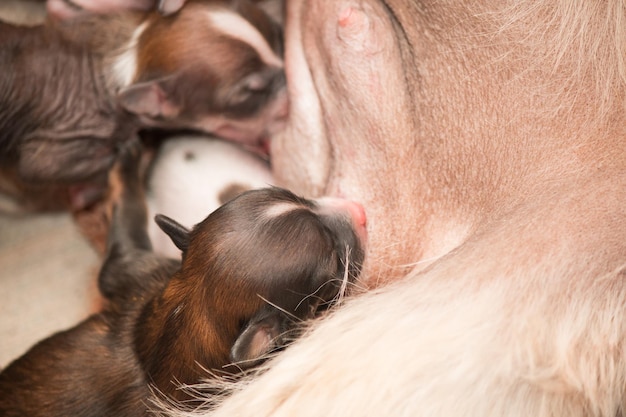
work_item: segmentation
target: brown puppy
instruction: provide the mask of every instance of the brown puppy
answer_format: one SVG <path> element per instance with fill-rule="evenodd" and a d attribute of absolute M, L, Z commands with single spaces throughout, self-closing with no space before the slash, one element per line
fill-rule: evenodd
<path fill-rule="evenodd" d="M 151 251 L 146 229 L 146 215 L 134 159 L 130 158 L 122 171 L 126 187 L 115 211 L 107 258 L 100 273 L 99 286 L 108 303 L 102 311 L 75 327 L 44 340 L 0 373 L 0 416 L 138 416 L 146 414 L 151 386 L 169 398 L 188 399 L 178 388 L 178 384 L 195 383 L 213 373 L 234 373 L 258 363 L 268 353 L 283 346 L 301 321 L 312 317 L 338 295 L 343 281 L 354 279 L 362 262 L 365 219 L 361 206 L 350 202 L 304 200 L 283 189 L 273 188 L 247 192 L 217 210 L 190 231 L 163 215 L 156 219 L 183 252 L 183 262 L 158 257 Z"/>
<path fill-rule="evenodd" d="M 5 169 L 16 164 L 20 177 L 27 180 L 73 182 L 85 181 L 102 182 L 115 159 L 115 147 L 140 127 L 189 128 L 211 132 L 221 137 L 242 142 L 255 149 L 265 148 L 264 139 L 285 116 L 286 104 L 281 54 L 282 36 L 280 27 L 259 8 L 245 0 L 236 2 L 214 0 L 192 3 L 183 11 L 167 18 L 155 13 L 129 12 L 105 16 L 85 15 L 32 27 L 20 27 L 0 22 L 0 162 Z"/>

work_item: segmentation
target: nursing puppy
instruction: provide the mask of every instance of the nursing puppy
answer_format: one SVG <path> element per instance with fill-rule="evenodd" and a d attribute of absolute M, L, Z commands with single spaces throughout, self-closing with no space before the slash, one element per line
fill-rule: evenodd
<path fill-rule="evenodd" d="M 86 14 L 63 20 L 50 19 L 46 24 L 30 27 L 22 27 L 0 22 L 0 162 L 3 167 L 15 166 L 22 180 L 71 183 L 90 182 L 102 183 L 116 158 L 115 148 L 141 127 L 188 128 L 211 132 L 223 138 L 238 141 L 256 150 L 264 151 L 266 137 L 285 117 L 286 103 L 281 55 L 282 39 L 281 28 L 259 8 L 246 0 L 235 2 L 215 0 L 189 3 L 184 11 L 164 18 L 157 13 L 127 12 L 105 16 Z"/>
<path fill-rule="evenodd" d="M 157 221 L 183 252 L 183 263 L 153 254 L 145 226 L 146 215 L 135 157 L 127 159 L 121 170 L 125 185 L 114 215 L 107 256 L 99 277 L 100 289 L 107 302 L 103 310 L 75 327 L 44 340 L 11 364 L 0 375 L 0 416 L 146 416 L 151 389 L 170 399 L 189 400 L 178 384 L 190 384 L 212 375 L 230 375 L 259 363 L 269 353 L 279 348 L 296 335 L 298 326 L 334 300 L 343 284 L 355 278 L 363 258 L 362 240 L 365 236 L 365 216 L 359 204 L 345 201 L 317 201 L 304 200 L 283 189 L 273 188 L 247 192 L 217 210 L 190 231 L 165 216 L 157 216 Z"/>

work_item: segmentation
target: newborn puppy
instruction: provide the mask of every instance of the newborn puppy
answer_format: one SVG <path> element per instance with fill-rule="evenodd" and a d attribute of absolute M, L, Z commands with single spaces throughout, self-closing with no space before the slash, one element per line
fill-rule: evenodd
<path fill-rule="evenodd" d="M 185 135 L 168 138 L 160 147 L 149 171 L 147 199 L 150 218 L 159 212 L 175 219 L 182 225 L 190 227 L 201 221 L 211 212 L 245 190 L 270 186 L 274 182 L 267 162 L 253 154 L 232 143 L 198 135 Z M 153 221 L 147 228 L 155 252 L 169 257 L 180 258 L 180 251 Z"/>
<path fill-rule="evenodd" d="M 312 201 L 300 198 L 283 189 L 271 188 L 246 192 L 215 211 L 190 231 L 165 216 L 158 216 L 157 221 L 183 252 L 182 262 L 157 256 L 152 252 L 145 225 L 146 214 L 135 157 L 128 159 L 121 171 L 125 187 L 114 212 L 107 257 L 100 273 L 99 286 L 107 302 L 103 310 L 75 327 L 44 340 L 11 364 L 0 375 L 0 416 L 139 416 L 147 414 L 147 400 L 153 388 L 171 399 L 190 400 L 179 388 L 179 384 L 190 384 L 212 375 L 232 374 L 258 363 L 270 352 L 281 347 L 294 333 L 300 322 L 312 317 L 336 297 L 344 279 L 355 279 L 363 259 L 363 241 L 365 237 L 365 215 L 359 204 L 340 200 Z"/>
<path fill-rule="evenodd" d="M 165 289 L 147 305 L 139 320 L 141 330 L 136 337 L 136 350 L 146 373 L 157 388 L 169 396 L 182 399 L 187 395 L 177 391 L 173 379 L 186 384 L 197 381 L 207 374 L 197 365 L 213 370 L 233 372 L 257 364 L 268 353 L 282 346 L 291 336 L 290 331 L 302 320 L 313 316 L 319 308 L 325 306 L 337 296 L 344 279 L 354 280 L 363 260 L 362 242 L 365 238 L 365 215 L 360 205 L 342 200 L 308 201 L 278 187 L 247 191 L 218 209 L 205 220 L 194 227 L 191 232 L 165 216 L 158 216 L 156 220 L 183 252 L 182 269 L 174 275 Z"/>

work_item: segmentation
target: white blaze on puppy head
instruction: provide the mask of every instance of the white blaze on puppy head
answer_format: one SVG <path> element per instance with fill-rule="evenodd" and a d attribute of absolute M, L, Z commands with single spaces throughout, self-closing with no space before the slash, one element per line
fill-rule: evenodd
<path fill-rule="evenodd" d="M 279 57 L 269 44 L 266 38 L 260 33 L 259 29 L 255 27 L 247 20 L 240 15 L 230 10 L 223 9 L 207 12 L 207 16 L 212 26 L 220 31 L 224 36 L 239 40 L 248 44 L 256 50 L 259 56 L 268 65 L 278 67 L 283 67 L 283 59 Z"/>

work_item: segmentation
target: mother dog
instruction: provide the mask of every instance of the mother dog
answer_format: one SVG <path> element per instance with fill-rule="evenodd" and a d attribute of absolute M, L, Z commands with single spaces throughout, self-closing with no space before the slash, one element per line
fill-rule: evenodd
<path fill-rule="evenodd" d="M 214 414 L 220 416 L 374 416 L 623 416 L 626 371 L 626 9 L 622 0 L 540 0 L 459 2 L 448 0 L 290 0 L 287 5 L 286 66 L 291 105 L 290 126 L 272 142 L 272 161 L 281 183 L 308 196 L 339 195 L 362 202 L 368 211 L 370 244 L 364 282 L 375 289 L 354 299 L 274 362 L 269 371 L 226 401 Z"/>

